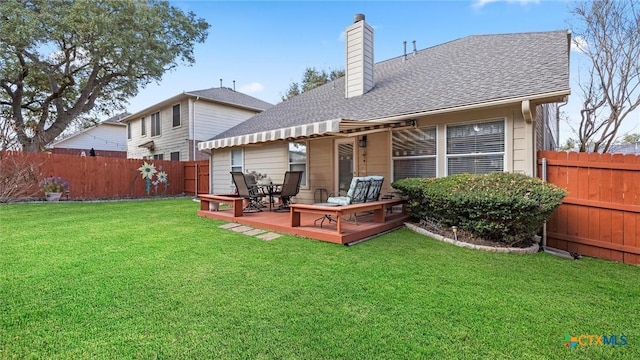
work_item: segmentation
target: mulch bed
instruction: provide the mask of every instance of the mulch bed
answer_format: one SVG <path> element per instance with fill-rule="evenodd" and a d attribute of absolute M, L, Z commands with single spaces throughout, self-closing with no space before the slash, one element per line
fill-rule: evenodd
<path fill-rule="evenodd" d="M 429 219 L 427 220 L 422 219 L 418 223 L 414 223 L 414 225 L 418 226 L 428 231 L 445 237 L 451 239 L 476 245 L 480 245 L 493 247 L 512 248 L 527 248 L 534 244 L 534 240 L 525 241 L 513 244 L 510 245 L 502 242 L 498 242 L 485 239 L 475 236 L 469 232 L 459 228 L 454 233 L 451 227 L 444 226 L 438 221 Z"/>

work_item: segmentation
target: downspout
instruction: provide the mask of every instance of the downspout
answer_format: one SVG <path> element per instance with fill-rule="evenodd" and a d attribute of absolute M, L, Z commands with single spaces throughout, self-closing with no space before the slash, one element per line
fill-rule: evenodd
<path fill-rule="evenodd" d="M 542 247 L 543 251 L 553 255 L 569 259 L 575 259 L 569 252 L 562 250 L 558 249 L 550 248 L 546 246 L 547 240 L 547 223 L 546 220 L 543 226 Z M 542 173 L 542 180 L 547 183 L 547 159 L 543 157 L 541 161 Z"/>
<path fill-rule="evenodd" d="M 559 150 L 560 146 L 559 130 L 560 124 L 560 108 L 568 104 L 568 98 L 564 98 L 566 99 L 563 103 L 559 104 L 556 110 L 556 135 L 557 137 L 556 146 L 554 150 L 557 151 Z"/>

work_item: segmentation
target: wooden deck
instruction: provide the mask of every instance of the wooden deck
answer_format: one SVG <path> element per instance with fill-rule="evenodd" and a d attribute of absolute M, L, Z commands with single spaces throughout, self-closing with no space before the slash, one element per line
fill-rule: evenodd
<path fill-rule="evenodd" d="M 385 232 L 402 226 L 410 217 L 398 209 L 386 214 L 385 221 L 381 223 L 374 222 L 373 215 L 369 214 L 357 214 L 357 224 L 352 220 L 342 220 L 342 233 L 337 233 L 336 222 L 325 221 L 321 228 L 320 221 L 313 223 L 322 215 L 312 214 L 300 214 L 300 226 L 291 227 L 291 212 L 273 212 L 265 208 L 263 212 L 245 213 L 240 217 L 233 217 L 233 209 L 215 211 L 199 210 L 197 214 L 203 217 L 237 223 L 252 227 L 324 241 L 340 244 L 347 244 L 370 238 Z"/>

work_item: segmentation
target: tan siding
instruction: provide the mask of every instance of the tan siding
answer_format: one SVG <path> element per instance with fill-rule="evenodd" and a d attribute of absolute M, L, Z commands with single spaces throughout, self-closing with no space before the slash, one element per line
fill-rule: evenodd
<path fill-rule="evenodd" d="M 488 109 L 442 114 L 419 118 L 418 125 L 422 126 L 437 125 L 437 131 L 438 152 L 437 165 L 438 176 L 446 176 L 446 124 L 455 124 L 479 120 L 502 118 L 506 118 L 505 127 L 505 167 L 507 171 L 517 171 L 532 175 L 526 169 L 525 159 L 529 156 L 535 156 L 526 147 L 526 142 L 525 138 L 526 132 L 533 130 L 525 128 L 520 108 L 520 104 L 515 104 L 511 106 L 506 106 Z"/>
<path fill-rule="evenodd" d="M 308 156 L 307 160 L 309 165 L 309 189 L 301 189 L 296 201 L 302 203 L 311 203 L 316 202 L 314 198 L 316 189 L 325 189 L 328 193 L 332 192 L 334 175 L 333 160 L 333 139 L 329 138 L 321 138 L 323 139 L 312 140 L 308 142 L 307 152 Z"/>
<path fill-rule="evenodd" d="M 521 116 L 513 121 L 513 134 L 512 147 L 513 151 L 512 162 L 512 172 L 518 172 L 525 173 L 526 167 L 525 163 L 526 163 L 527 152 L 526 149 L 526 129 L 524 120 Z"/>
<path fill-rule="evenodd" d="M 501 118 L 505 120 L 505 167 L 507 171 L 519 171 L 530 175 L 526 168 L 527 157 L 533 158 L 532 147 L 527 148 L 526 143 L 527 131 L 533 131 L 532 126 L 526 127 L 519 104 L 489 109 L 436 115 L 417 119 L 419 127 L 437 126 L 438 176 L 444 176 L 446 172 L 445 164 L 446 146 L 445 137 L 446 124 L 455 124 Z M 316 189 L 323 188 L 330 194 L 335 188 L 335 138 L 310 139 L 307 143 L 308 178 L 310 187 L 301 190 L 294 201 L 302 203 L 313 203 Z M 392 191 L 391 136 L 389 130 L 380 132 L 367 134 L 367 148 L 359 148 L 357 140 L 355 153 L 357 166 L 356 171 L 358 175 L 380 175 L 386 177 L 382 194 Z M 284 141 L 245 147 L 244 170 L 254 170 L 271 176 L 273 182 L 279 182 L 287 169 L 288 161 L 287 153 L 288 145 Z M 214 175 L 214 183 L 223 179 L 226 185 L 229 181 L 228 173 L 230 164 L 228 149 L 214 151 L 214 173 L 224 175 Z M 218 166 L 223 168 L 219 173 Z"/>

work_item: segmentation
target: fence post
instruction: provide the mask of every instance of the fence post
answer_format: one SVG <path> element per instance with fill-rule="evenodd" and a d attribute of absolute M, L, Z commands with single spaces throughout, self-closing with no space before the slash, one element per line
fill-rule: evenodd
<path fill-rule="evenodd" d="M 194 162 L 195 166 L 194 165 L 195 173 L 195 189 L 194 191 L 195 197 L 197 200 L 198 194 L 198 175 L 199 177 L 198 162 L 196 161 Z"/>

